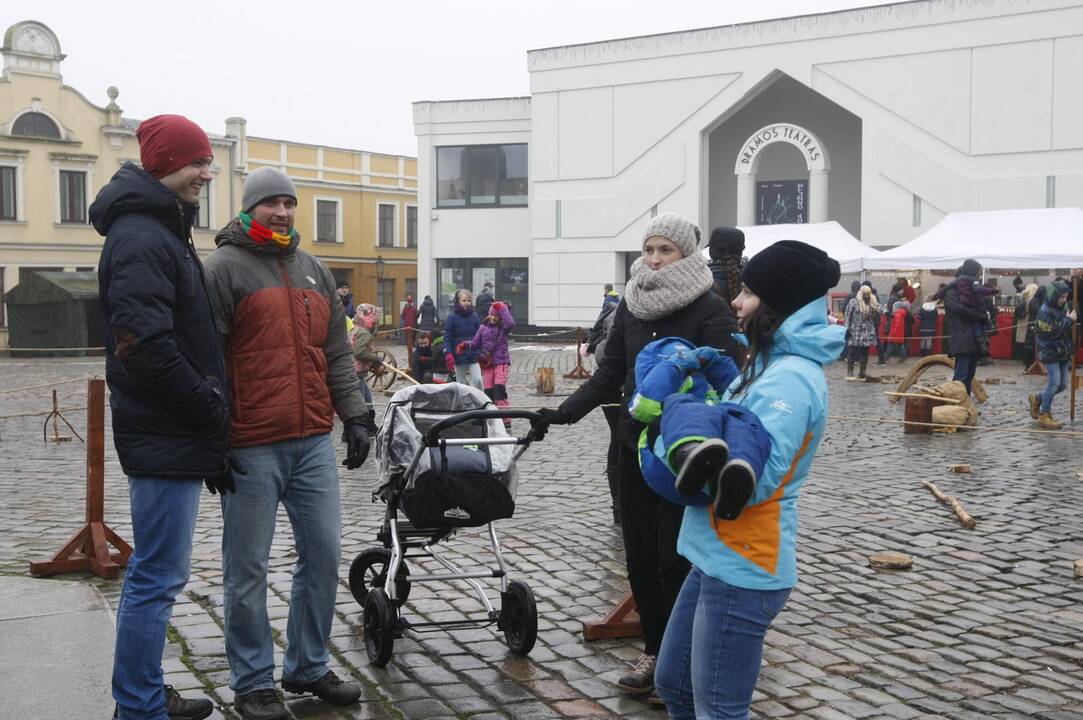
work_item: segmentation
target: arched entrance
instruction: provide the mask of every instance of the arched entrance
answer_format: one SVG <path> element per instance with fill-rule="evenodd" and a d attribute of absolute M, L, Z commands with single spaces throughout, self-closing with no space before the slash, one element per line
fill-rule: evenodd
<path fill-rule="evenodd" d="M 756 177 L 764 149 L 775 143 L 788 143 L 802 153 L 809 174 L 808 187 L 808 222 L 813 223 L 828 221 L 828 175 L 830 168 L 827 150 L 816 135 L 802 126 L 790 123 L 774 123 L 761 128 L 748 137 L 737 156 L 734 172 L 737 177 L 737 225 L 756 225 Z"/>

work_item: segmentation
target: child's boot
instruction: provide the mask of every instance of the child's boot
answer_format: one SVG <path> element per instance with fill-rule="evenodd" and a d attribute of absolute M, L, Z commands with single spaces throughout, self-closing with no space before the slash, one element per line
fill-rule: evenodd
<path fill-rule="evenodd" d="M 701 492 L 708 482 L 714 480 L 727 462 L 729 454 L 728 444 L 717 437 L 701 441 L 690 441 L 680 444 L 670 455 L 671 466 L 678 472 L 675 481 L 675 489 L 683 496 L 692 497 Z"/>
<path fill-rule="evenodd" d="M 1054 430 L 1062 428 L 1063 424 L 1053 418 L 1050 412 L 1040 413 L 1038 420 L 1038 426 L 1043 429 L 1047 429 Z"/>
<path fill-rule="evenodd" d="M 728 462 L 724 467 L 718 477 L 714 491 L 714 508 L 716 517 L 722 520 L 734 520 L 740 515 L 747 503 L 754 493 L 756 484 L 756 475 L 751 465 L 746 460 L 736 459 Z"/>

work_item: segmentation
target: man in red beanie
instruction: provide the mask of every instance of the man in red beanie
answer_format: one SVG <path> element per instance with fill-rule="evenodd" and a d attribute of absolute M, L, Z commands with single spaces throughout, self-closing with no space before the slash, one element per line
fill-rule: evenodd
<path fill-rule="evenodd" d="M 91 205 L 90 218 L 97 231 L 106 237 L 99 265 L 99 297 L 108 323 L 106 369 L 115 446 L 129 484 L 134 543 L 117 612 L 117 630 L 112 685 L 117 708 L 114 718 L 148 720 L 199 720 L 213 714 L 211 700 L 186 700 L 164 683 L 161 662 L 169 619 L 175 599 L 188 581 L 194 529 L 203 482 L 211 491 L 232 492 L 234 486 L 227 448 L 230 419 L 227 376 L 201 264 L 190 235 L 201 187 L 210 180 L 211 146 L 205 133 L 192 122 L 178 115 L 160 115 L 143 122 L 137 130 L 143 169 L 130 162 L 121 167 Z"/>

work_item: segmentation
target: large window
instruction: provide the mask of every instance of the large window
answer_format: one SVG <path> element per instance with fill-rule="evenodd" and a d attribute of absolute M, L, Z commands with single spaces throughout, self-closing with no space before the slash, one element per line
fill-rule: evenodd
<path fill-rule="evenodd" d="M 206 229 L 211 228 L 210 207 L 211 181 L 207 181 L 202 185 L 199 196 L 198 203 L 198 212 L 195 223 L 195 228 Z"/>
<path fill-rule="evenodd" d="M 527 144 L 506 145 L 451 146 L 437 148 L 437 208 L 471 207 L 526 206 L 528 201 Z"/>
<path fill-rule="evenodd" d="M 398 205 L 379 203 L 378 208 L 378 247 L 394 247 L 395 241 L 396 209 Z"/>
<path fill-rule="evenodd" d="M 407 216 L 406 223 L 406 246 L 410 248 L 417 248 L 418 218 L 418 210 L 417 206 L 406 206 L 406 212 Z"/>
<path fill-rule="evenodd" d="M 518 322 L 527 322 L 529 307 L 528 258 L 470 258 L 466 259 L 437 259 L 438 299 L 441 316 L 451 311 L 452 298 L 456 290 L 461 288 L 470 289 L 476 294 L 480 292 L 485 282 L 493 282 L 495 287 L 494 298 L 507 304 L 514 319 Z"/>
<path fill-rule="evenodd" d="M 86 206 L 86 173 L 81 171 L 60 170 L 59 174 L 60 208 L 60 222 L 65 223 L 87 223 Z"/>
<path fill-rule="evenodd" d="M 13 221 L 17 219 L 16 206 L 16 168 L 12 167 L 0 166 L 0 220 L 6 220 Z"/>
<path fill-rule="evenodd" d="M 26 112 L 15 121 L 10 134 L 15 135 L 61 139 L 60 131 L 55 122 L 45 114 L 37 112 Z"/>
<path fill-rule="evenodd" d="M 397 304 L 395 300 L 395 279 L 377 279 L 377 303 L 381 311 L 380 323 L 381 327 L 391 327 L 397 324 L 398 319 L 397 308 Z"/>
<path fill-rule="evenodd" d="M 338 223 L 339 203 L 333 200 L 316 199 L 316 242 L 340 242 L 338 230 Z"/>

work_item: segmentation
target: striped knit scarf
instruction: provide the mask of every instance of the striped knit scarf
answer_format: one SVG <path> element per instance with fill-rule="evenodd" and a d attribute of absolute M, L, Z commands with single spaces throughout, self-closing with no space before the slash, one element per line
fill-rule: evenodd
<path fill-rule="evenodd" d="M 266 245 L 269 241 L 282 248 L 288 247 L 296 234 L 296 230 L 291 229 L 289 235 L 283 235 L 273 231 L 254 220 L 249 214 L 242 211 L 238 215 L 242 229 L 254 242 L 260 245 Z"/>

